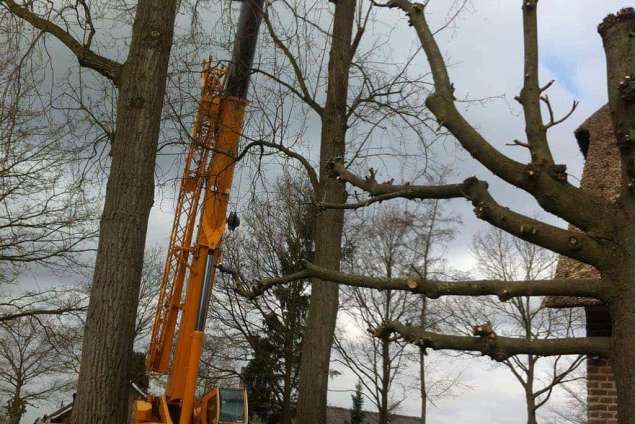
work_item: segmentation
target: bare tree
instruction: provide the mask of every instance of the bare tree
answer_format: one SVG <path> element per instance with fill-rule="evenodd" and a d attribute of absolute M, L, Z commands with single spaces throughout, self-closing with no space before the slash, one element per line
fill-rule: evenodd
<path fill-rule="evenodd" d="M 57 319 L 39 320 L 37 315 L 28 315 L 40 323 L 41 330 L 47 337 L 59 370 L 62 370 L 73 378 L 75 383 L 79 374 L 81 358 L 81 348 L 83 340 L 83 333 L 86 322 L 86 306 L 89 296 L 86 288 L 75 288 L 77 289 L 57 290 L 50 293 L 39 301 L 43 308 L 53 309 L 52 305 L 57 305 L 64 313 L 59 315 Z M 151 327 L 153 314 L 157 300 L 162 270 L 163 255 L 160 249 L 153 247 L 146 252 L 144 260 L 135 330 L 134 356 L 140 352 L 145 352 L 148 341 L 148 333 Z M 69 304 L 74 306 L 74 308 L 61 309 L 59 305 Z M 30 301 L 34 296 L 26 296 Z M 132 369 L 133 374 L 139 370 Z M 31 312 L 38 310 L 32 308 Z"/>
<path fill-rule="evenodd" d="M 0 31 L 14 35 L 6 38 L 0 47 L 0 178 L 0 260 L 4 264 L 1 279 L 8 282 L 27 264 L 54 266 L 80 264 L 81 254 L 92 250 L 90 239 L 95 236 L 95 212 L 90 203 L 92 199 L 82 186 L 82 181 L 76 174 L 79 151 L 65 139 L 66 131 L 62 125 L 49 115 L 38 87 L 45 77 L 44 72 L 33 69 L 39 62 L 29 56 L 37 37 L 25 40 L 15 35 L 24 29 L 24 24 L 11 20 L 3 13 L 0 17 Z"/>
<path fill-rule="evenodd" d="M 66 139 L 67 132 L 62 124 L 48 113 L 45 100 L 38 87 L 46 77 L 39 67 L 42 62 L 30 54 L 39 37 L 29 38 L 28 30 L 23 36 L 18 36 L 26 25 L 2 13 L 0 17 L 0 32 L 4 41 L 0 46 L 0 147 L 0 260 L 2 267 L 0 274 L 0 323 L 24 317 L 41 317 L 81 311 L 86 305 L 72 291 L 62 288 L 40 291 L 23 289 L 14 283 L 27 281 L 23 272 L 26 268 L 52 272 L 73 266 L 78 273 L 86 268 L 86 254 L 94 249 L 93 240 L 96 234 L 96 211 L 92 205 L 93 197 L 82 185 L 82 177 L 78 175 L 80 150 Z"/>
<path fill-rule="evenodd" d="M 388 206 L 369 213 L 360 213 L 347 232 L 353 234 L 353 251 L 346 263 L 347 271 L 379 277 L 391 277 L 409 275 L 414 271 L 431 276 L 445 275 L 442 245 L 453 236 L 452 226 L 456 221 L 456 217 L 444 216 L 438 201 L 426 203 L 411 210 L 404 206 Z M 422 399 L 421 418 L 425 421 L 427 404 L 451 392 L 457 385 L 456 377 L 436 378 L 427 382 L 426 354 L 417 348 L 415 356 L 409 347 L 392 338 L 376 339 L 369 335 L 350 342 L 345 336 L 336 341 L 338 356 L 360 379 L 379 413 L 379 421 L 386 423 L 405 397 L 408 387 L 404 382 L 414 361 L 419 361 L 418 384 Z M 362 288 L 352 288 L 344 291 L 348 298 L 344 303 L 347 312 L 362 332 L 380 326 L 383 322 L 397 320 L 419 323 L 427 329 L 437 328 L 446 316 L 446 312 L 436 304 L 401 291 L 386 290 L 380 291 Z"/>
<path fill-rule="evenodd" d="M 517 297 L 503 304 L 493 297 L 482 297 L 475 299 L 462 299 L 452 303 L 452 308 L 455 322 L 464 333 L 472 333 L 474 323 L 489 321 L 492 326 L 500 329 L 499 334 L 534 340 L 559 337 L 573 337 L 583 328 L 583 318 L 578 310 L 556 310 L 546 307 L 542 299 L 529 297 Z M 473 251 L 476 258 L 479 274 L 486 278 L 497 279 L 502 281 L 535 280 L 549 278 L 553 276 L 558 258 L 554 253 L 535 245 L 512 236 L 499 229 L 492 229 L 487 232 L 476 235 L 473 242 Z M 538 410 L 547 404 L 555 390 L 560 386 L 580 378 L 576 372 L 584 362 L 585 355 L 570 358 L 555 355 L 552 359 L 530 354 L 514 356 L 502 362 L 521 385 L 525 394 L 527 420 L 527 424 L 536 424 Z"/>
<path fill-rule="evenodd" d="M 393 334 L 424 348 L 480 352 L 502 362 L 518 355 L 552 356 L 589 354 L 609 358 L 615 374 L 618 396 L 618 415 L 621 423 L 633 423 L 635 419 L 635 337 L 631 331 L 635 317 L 631 308 L 635 300 L 635 285 L 632 272 L 632 251 L 635 247 L 632 235 L 632 168 L 630 162 L 634 151 L 630 144 L 635 126 L 633 79 L 635 72 L 635 38 L 630 36 L 635 10 L 629 8 L 606 18 L 599 28 L 607 53 L 609 104 L 623 164 L 621 193 L 615 201 L 604 200 L 569 183 L 565 165 L 555 163 L 549 147 L 548 131 L 572 113 L 558 119 L 545 93 L 551 85 L 539 83 L 537 0 L 522 1 L 525 65 L 523 76 L 524 86 L 517 99 L 523 108 L 526 127 L 526 142 L 515 143 L 528 149 L 531 157 L 528 163 L 519 162 L 496 150 L 470 123 L 456 106 L 458 84 L 452 82 L 435 36 L 427 21 L 425 4 L 401 0 L 393 0 L 387 3 L 375 3 L 407 14 L 430 64 L 435 90 L 427 99 L 426 104 L 441 126 L 448 130 L 469 153 L 497 177 L 532 195 L 545 210 L 563 219 L 579 230 L 569 230 L 515 212 L 497 202 L 488 191 L 488 184 L 474 177 L 457 184 L 430 185 L 379 183 L 372 172 L 366 179 L 357 175 L 334 155 L 330 163 L 332 174 L 342 181 L 368 193 L 369 197 L 354 204 L 325 205 L 326 207 L 355 208 L 395 198 L 418 199 L 464 198 L 474 204 L 476 216 L 502 230 L 529 242 L 596 267 L 602 275 L 599 279 L 576 280 L 560 279 L 505 282 L 500 280 L 460 281 L 452 282 L 424 279 L 414 275 L 407 278 L 381 278 L 338 272 L 320 263 L 306 265 L 305 269 L 292 276 L 264 281 L 254 288 L 254 294 L 274 285 L 310 277 L 341 284 L 381 289 L 406 290 L 433 298 L 448 295 L 478 296 L 493 295 L 503 301 L 526 296 L 578 296 L 599 299 L 609 306 L 613 332 L 611 337 L 578 337 L 529 340 L 525 338 L 500 336 L 488 325 L 477 326 L 475 335 L 467 336 L 437 333 L 396 321 L 386 323 L 376 329 L 375 335 L 383 337 Z M 546 104 L 548 118 L 544 119 L 541 104 Z"/>
<path fill-rule="evenodd" d="M 6 407 L 9 424 L 18 424 L 29 406 L 38 406 L 56 396 L 62 394 L 71 387 L 72 380 L 65 376 L 57 361 L 54 348 L 46 334 L 38 323 L 28 318 L 20 318 L 4 323 L 0 327 L 0 393 L 3 397 L 8 399 Z"/>
<path fill-rule="evenodd" d="M 445 212 L 438 199 L 429 202 L 423 211 L 421 220 L 416 223 L 419 243 L 415 244 L 417 256 L 411 268 L 423 279 L 438 278 L 448 278 L 443 251 L 443 246 L 454 237 L 454 225 L 461 223 L 459 218 Z M 441 379 L 437 378 L 434 382 L 428 382 L 427 352 L 425 348 L 418 347 L 419 367 L 419 389 L 421 400 L 421 407 L 420 416 L 422 424 L 427 422 L 428 404 L 433 403 L 434 399 L 447 395 L 452 392 L 453 387 L 457 386 L 458 376 Z M 414 320 L 423 328 L 433 330 L 438 328 L 439 324 L 445 321 L 447 312 L 441 310 L 425 296 L 420 296 L 419 320 Z"/>
<path fill-rule="evenodd" d="M 244 148 L 244 152 L 259 149 L 261 154 L 277 151 L 306 172 L 314 194 L 314 203 L 341 204 L 346 196 L 346 188 L 330 177 L 329 160 L 335 157 L 345 158 L 350 163 L 367 159 L 376 134 L 393 134 L 409 135 L 424 151 L 428 142 L 423 135 L 428 131 L 428 117 L 415 112 L 426 89 L 421 78 L 404 72 L 405 64 L 388 57 L 377 56 L 383 41 L 378 37 L 366 39 L 375 11 L 374 5 L 356 0 L 335 3 L 334 9 L 318 7 L 309 2 L 295 1 L 279 3 L 267 10 L 264 17 L 265 29 L 264 42 L 274 47 L 273 52 L 263 49 L 255 70 L 264 82 L 254 90 L 253 101 L 263 113 L 255 135 Z M 303 347 L 298 408 L 298 414 L 308 424 L 324 423 L 325 419 L 329 364 L 338 306 L 338 290 L 336 286 L 322 284 L 318 278 L 312 282 L 312 300 Z M 330 269 L 339 269 L 342 255 L 341 249 L 344 218 L 344 210 L 316 208 L 316 225 L 320 230 L 316 233 L 314 262 Z M 314 163 L 306 151 L 315 125 L 320 129 L 319 157 Z M 280 116 L 290 117 L 292 126 L 280 121 Z M 408 63 L 415 59 L 416 51 L 403 60 Z M 395 70 L 395 75 L 390 75 L 385 69 Z"/>
<path fill-rule="evenodd" d="M 25 2 L 14 0 L 1 0 L 0 5 L 14 17 L 27 22 L 41 39 L 54 38 L 72 53 L 81 67 L 89 69 L 106 78 L 117 88 L 116 124 L 112 136 L 111 163 L 100 228 L 100 235 L 82 352 L 82 363 L 72 421 L 83 424 L 126 421 L 128 405 L 128 360 L 131 355 L 148 216 L 153 201 L 155 163 L 168 64 L 172 43 L 177 1 L 140 0 L 126 8 L 134 13 L 126 60 L 120 62 L 99 53 L 101 42 L 97 30 L 108 6 L 81 1 L 71 5 L 50 3 L 45 1 Z"/>
<path fill-rule="evenodd" d="M 335 346 L 338 353 L 339 361 L 355 373 L 379 413 L 378 423 L 385 424 L 389 423 L 389 415 L 393 413 L 404 399 L 395 393 L 401 378 L 409 364 L 407 346 L 389 337 L 379 339 L 371 337 L 362 337 L 352 342 L 344 335 L 336 340 Z M 351 271 L 364 273 L 368 275 L 391 278 L 409 272 L 410 265 L 414 263 L 416 254 L 413 247 L 417 242 L 417 237 L 413 227 L 417 216 L 413 213 L 394 208 L 377 210 L 373 215 L 360 217 L 360 222 L 353 231 L 365 235 L 360 244 L 355 244 Z M 366 329 L 376 327 L 385 321 L 398 320 L 407 320 L 412 321 L 417 314 L 418 301 L 406 293 L 387 290 L 380 292 L 363 288 L 353 288 L 344 292 L 348 298 L 346 313 L 364 333 Z"/>
<path fill-rule="evenodd" d="M 562 408 L 552 408 L 552 412 L 555 417 L 550 421 L 554 424 L 587 424 L 587 381 L 583 370 L 578 369 L 574 372 L 578 378 L 568 384 L 564 384 L 561 388 L 565 391 L 566 407 Z"/>
<path fill-rule="evenodd" d="M 144 256 L 144 260 L 139 295 L 139 302 L 136 315 L 135 336 L 135 349 L 139 351 L 145 351 L 148 342 L 147 338 L 151 329 L 152 322 L 158 299 L 163 267 L 164 254 L 162 250 L 156 246 L 147 250 Z"/>

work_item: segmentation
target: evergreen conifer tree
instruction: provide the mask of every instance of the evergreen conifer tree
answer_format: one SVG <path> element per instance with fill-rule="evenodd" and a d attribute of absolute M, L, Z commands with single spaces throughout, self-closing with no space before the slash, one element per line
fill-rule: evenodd
<path fill-rule="evenodd" d="M 361 382 L 357 382 L 355 389 L 355 393 L 351 396 L 352 402 L 352 407 L 350 415 L 350 420 L 345 424 L 363 424 L 365 416 L 365 412 L 363 410 L 363 404 L 364 400 L 363 395 Z"/>

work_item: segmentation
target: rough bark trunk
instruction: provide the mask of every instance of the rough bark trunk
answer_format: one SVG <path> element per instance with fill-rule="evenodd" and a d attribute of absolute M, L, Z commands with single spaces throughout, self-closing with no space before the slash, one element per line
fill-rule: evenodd
<path fill-rule="evenodd" d="M 613 126 L 620 152 L 622 168 L 622 196 L 620 200 L 625 207 L 627 217 L 625 222 L 621 223 L 625 237 L 619 241 L 620 245 L 630 250 L 635 244 L 632 221 L 632 212 L 635 207 L 635 197 L 633 193 L 635 186 L 635 127 L 635 8 L 626 8 L 614 15 L 610 15 L 600 24 L 598 31 L 602 37 L 606 55 L 609 104 Z M 632 329 L 635 325 L 635 282 L 633 275 L 635 264 L 623 260 L 613 264 L 602 274 L 612 274 L 607 277 L 615 282 L 614 296 L 608 301 L 612 324 L 611 349 L 611 364 L 614 371 L 618 402 L 618 420 L 620 424 L 635 424 L 635 334 Z"/>
<path fill-rule="evenodd" d="M 618 403 L 618 424 L 635 424 L 635 333 L 633 329 L 635 325 L 635 288 L 632 275 L 635 267 L 631 267 L 629 271 L 630 277 L 626 277 L 621 285 L 630 287 L 622 287 L 619 296 L 611 302 L 610 309 L 612 324 L 612 353 L 611 364 L 614 372 Z"/>
<path fill-rule="evenodd" d="M 112 163 L 108 180 L 104 208 L 101 219 L 99 244 L 84 335 L 80 372 L 72 422 L 76 424 L 100 424 L 125 423 L 128 416 L 128 360 L 131 356 L 148 216 L 153 203 L 155 162 L 169 57 L 172 43 L 176 4 L 175 0 L 140 0 L 137 7 L 129 53 L 119 81 L 116 132 L 112 148 Z"/>
<path fill-rule="evenodd" d="M 349 73 L 352 53 L 351 44 L 356 2 L 355 0 L 341 0 L 336 2 L 328 70 L 327 98 L 322 117 L 321 144 L 320 153 L 319 200 L 326 203 L 344 203 L 346 196 L 345 185 L 329 177 L 330 171 L 328 165 L 329 161 L 345 155 L 346 114 Z M 309 309 L 305 333 L 303 339 L 297 415 L 298 421 L 304 424 L 322 424 L 326 422 L 326 408 L 330 357 L 338 306 L 338 286 L 334 284 L 325 284 L 316 279 L 312 281 L 311 303 Z M 316 220 L 314 263 L 327 268 L 339 270 L 341 255 L 341 243 L 344 215 L 343 210 L 326 210 L 320 212 Z"/>

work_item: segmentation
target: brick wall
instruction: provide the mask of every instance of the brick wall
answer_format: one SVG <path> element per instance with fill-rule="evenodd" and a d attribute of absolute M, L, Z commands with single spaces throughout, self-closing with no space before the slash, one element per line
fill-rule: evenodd
<path fill-rule="evenodd" d="M 617 424 L 617 397 L 615 384 L 612 371 L 606 359 L 593 358 L 589 358 L 587 362 L 587 367 L 588 413 L 588 420 L 587 424 Z"/>
<path fill-rule="evenodd" d="M 588 357 L 587 362 L 587 424 L 617 424 L 617 396 L 613 373 L 607 359 Z M 598 337 L 608 337 L 611 333 L 610 317 L 607 308 L 602 305 L 585 307 L 587 336 Z"/>

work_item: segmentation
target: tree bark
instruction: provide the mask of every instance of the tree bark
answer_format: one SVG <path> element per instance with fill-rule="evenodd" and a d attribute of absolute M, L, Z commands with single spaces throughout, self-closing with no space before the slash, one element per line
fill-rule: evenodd
<path fill-rule="evenodd" d="M 104 207 L 100 224 L 100 236 L 86 324 L 84 334 L 80 372 L 72 421 L 76 424 L 100 424 L 125 423 L 128 418 L 128 364 L 131 357 L 148 216 L 153 203 L 155 162 L 170 53 L 172 43 L 176 4 L 175 0 L 140 0 L 137 7 L 129 53 L 120 75 L 116 130 L 112 150 L 112 164 L 108 180 Z"/>
<path fill-rule="evenodd" d="M 620 151 L 622 178 L 622 190 L 631 205 L 633 204 L 632 194 L 635 189 L 635 41 L 635 9 L 628 8 L 622 10 L 615 15 L 610 15 L 599 25 L 598 30 L 602 37 L 607 61 L 607 75 L 609 106 L 615 134 Z"/>
<path fill-rule="evenodd" d="M 533 387 L 529 385 L 526 389 L 526 394 L 527 416 L 527 424 L 537 424 L 536 411 L 535 399 L 533 395 Z"/>
<path fill-rule="evenodd" d="M 356 4 L 356 0 L 339 0 L 335 6 L 332 39 L 328 69 L 328 79 L 326 103 L 322 117 L 319 188 L 318 199 L 330 203 L 343 203 L 346 198 L 345 185 L 330 177 L 329 161 L 345 155 L 346 113 L 348 86 L 352 52 L 351 43 Z M 334 284 L 323 284 L 317 279 L 312 279 L 311 300 L 303 342 L 301 362 L 297 419 L 304 424 L 322 424 L 326 422 L 326 410 L 330 356 L 334 333 L 339 300 L 338 286 Z M 341 255 L 341 244 L 344 216 L 343 210 L 324 210 L 319 213 L 316 220 L 314 263 L 329 269 L 339 270 Z"/>
<path fill-rule="evenodd" d="M 20 398 L 19 394 L 19 390 L 18 388 L 14 397 L 9 400 L 8 407 L 8 420 L 7 424 L 19 424 L 25 412 L 25 408 L 24 401 Z"/>
<path fill-rule="evenodd" d="M 635 151 L 635 128 L 635 8 L 626 8 L 615 14 L 607 16 L 597 29 L 602 37 L 606 55 L 609 104 L 614 130 L 620 150 L 622 169 L 622 196 L 619 200 L 626 206 L 628 217 L 621 224 L 624 238 L 619 241 L 628 248 L 635 246 L 635 236 L 633 235 L 632 212 L 635 205 Z M 611 276 L 615 282 L 615 295 L 608 302 L 612 323 L 611 350 L 611 363 L 614 372 L 618 401 L 618 420 L 620 424 L 635 424 L 635 344 L 635 335 L 632 330 L 635 325 L 635 282 L 633 278 L 635 264 L 616 260 L 609 269 L 603 271 Z"/>
<path fill-rule="evenodd" d="M 526 375 L 526 379 L 525 383 L 523 387 L 525 391 L 526 402 L 527 416 L 527 424 L 537 424 L 536 411 L 536 400 L 534 395 L 535 363 L 532 356 L 528 354 L 527 358 L 528 368 Z M 531 327 L 526 334 L 528 339 L 532 338 L 531 337 Z"/>
<path fill-rule="evenodd" d="M 611 363 L 614 372 L 618 402 L 618 423 L 623 424 L 635 424 L 635 334 L 632 330 L 635 326 L 635 291 L 632 277 L 635 266 L 629 268 L 630 279 L 627 275 L 620 285 L 624 286 L 614 301 L 609 304 L 612 324 L 611 351 L 612 349 Z"/>

